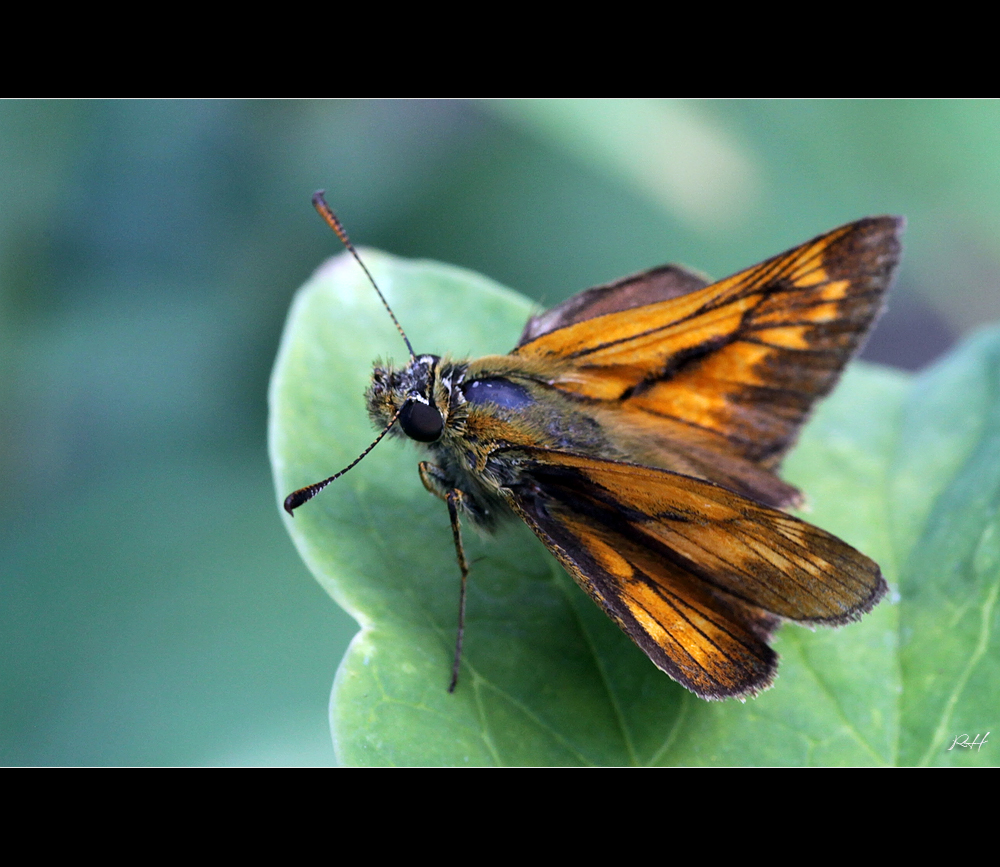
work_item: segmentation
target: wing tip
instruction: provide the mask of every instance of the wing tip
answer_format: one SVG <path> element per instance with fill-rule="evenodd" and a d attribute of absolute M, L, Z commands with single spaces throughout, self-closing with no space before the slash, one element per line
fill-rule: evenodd
<path fill-rule="evenodd" d="M 725 673 L 698 666 L 687 670 L 678 664 L 677 660 L 663 654 L 647 650 L 634 634 L 630 636 L 656 666 L 678 684 L 701 699 L 709 701 L 721 701 L 729 699 L 743 700 L 755 697 L 773 686 L 779 667 L 779 656 L 767 643 L 761 643 L 739 661 L 730 658 Z"/>
<path fill-rule="evenodd" d="M 686 677 L 680 670 L 672 670 L 657 662 L 657 666 L 682 686 L 703 700 L 716 701 L 735 699 L 743 702 L 748 698 L 754 698 L 773 686 L 778 671 L 779 655 L 767 644 L 763 644 L 766 653 L 752 670 L 746 670 L 743 676 L 724 683 L 714 679 L 694 679 Z M 819 625 L 829 627 L 839 627 L 859 620 L 873 609 L 888 593 L 889 587 L 878 566 L 873 563 L 874 575 L 870 593 L 847 611 L 837 616 L 820 619 L 787 621 L 807 626 Z M 769 636 L 763 637 L 766 642 Z"/>
<path fill-rule="evenodd" d="M 875 580 L 869 596 L 851 609 L 840 622 L 830 624 L 836 626 L 859 620 L 866 614 L 873 610 L 876 605 L 884 598 L 889 591 L 889 587 L 879 567 L 874 564 L 875 568 Z"/>
<path fill-rule="evenodd" d="M 889 591 L 889 587 L 878 565 L 871 561 L 873 569 L 873 579 L 869 593 L 853 605 L 845 610 L 836 614 L 820 617 L 798 619 L 794 618 L 784 618 L 791 622 L 808 627 L 819 626 L 837 628 L 860 620 L 874 609 Z"/>
<path fill-rule="evenodd" d="M 755 698 L 772 687 L 776 678 L 779 658 L 777 654 L 772 651 L 773 657 L 765 669 L 757 672 L 738 683 L 724 684 L 715 682 L 709 685 L 686 682 L 667 672 L 678 684 L 688 690 L 699 698 L 708 701 L 720 701 L 735 699 L 744 702 L 749 698 Z"/>

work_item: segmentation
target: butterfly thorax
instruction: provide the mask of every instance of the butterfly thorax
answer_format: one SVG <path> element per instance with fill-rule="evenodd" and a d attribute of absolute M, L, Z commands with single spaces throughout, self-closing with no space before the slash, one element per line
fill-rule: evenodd
<path fill-rule="evenodd" d="M 490 528 L 498 518 L 511 514 L 500 491 L 522 484 L 516 447 L 544 448 L 614 459 L 628 459 L 589 412 L 549 384 L 543 372 L 531 364 L 510 356 L 488 356 L 471 362 L 420 354 L 401 369 L 377 361 L 366 397 L 367 410 L 375 426 L 383 429 L 398 412 L 400 417 L 391 434 L 412 439 L 428 449 L 433 462 L 421 466 L 421 478 L 431 492 L 444 498 L 450 489 L 460 491 L 464 510 L 478 525 Z"/>

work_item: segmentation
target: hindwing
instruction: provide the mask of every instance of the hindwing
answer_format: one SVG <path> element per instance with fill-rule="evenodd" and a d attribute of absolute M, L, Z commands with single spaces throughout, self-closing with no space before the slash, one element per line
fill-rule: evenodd
<path fill-rule="evenodd" d="M 521 481 L 501 491 L 508 503 L 528 524 L 580 584 L 662 670 L 704 699 L 754 694 L 770 685 L 778 660 L 767 641 L 781 619 L 838 626 L 870 610 L 888 589 L 876 563 L 834 536 L 778 510 L 756 503 L 715 484 L 664 470 L 544 449 L 522 448 L 508 450 L 519 469 Z"/>

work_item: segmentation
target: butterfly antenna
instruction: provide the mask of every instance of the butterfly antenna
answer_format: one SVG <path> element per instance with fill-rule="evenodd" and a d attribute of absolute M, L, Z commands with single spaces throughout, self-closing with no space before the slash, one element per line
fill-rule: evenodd
<path fill-rule="evenodd" d="M 294 517 L 292 511 L 310 500 L 323 490 L 328 485 L 345 474 L 360 462 L 380 441 L 394 425 L 408 401 L 404 401 L 387 425 L 364 451 L 346 467 L 332 476 L 322 481 L 301 488 L 288 495 L 284 502 L 284 509 L 290 516 Z"/>
<path fill-rule="evenodd" d="M 377 293 L 405 343 L 412 359 L 416 357 L 413 348 L 405 333 L 380 289 L 351 242 L 342 224 L 325 200 L 324 195 L 325 191 L 316 191 L 312 198 L 313 206 L 338 237 L 361 267 Z"/>

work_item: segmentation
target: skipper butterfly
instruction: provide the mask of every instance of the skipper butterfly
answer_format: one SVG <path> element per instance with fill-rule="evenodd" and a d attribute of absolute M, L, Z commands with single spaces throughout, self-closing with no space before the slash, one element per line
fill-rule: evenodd
<path fill-rule="evenodd" d="M 524 521 L 589 595 L 665 673 L 703 699 L 751 696 L 773 684 L 778 659 L 768 642 L 782 620 L 834 626 L 861 618 L 888 590 L 877 564 L 838 538 L 782 511 L 801 502 L 800 492 L 776 474 L 816 400 L 830 391 L 876 319 L 899 258 L 901 218 L 877 217 L 852 222 L 714 284 L 679 266 L 663 266 L 585 291 L 530 320 L 510 354 L 462 361 L 415 352 L 372 279 L 411 356 L 402 368 L 377 363 L 364 400 L 380 435 L 358 458 L 338 474 L 289 494 L 284 505 L 289 514 L 357 463 L 389 432 L 421 443 L 431 458 L 418 464 L 423 486 L 447 503 L 461 577 L 458 634 L 450 690 L 455 690 L 460 666 L 468 568 L 459 527 L 463 518 L 486 530 L 513 515 Z M 313 204 L 365 270 L 339 221 L 317 193 Z"/>

